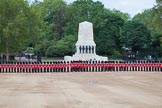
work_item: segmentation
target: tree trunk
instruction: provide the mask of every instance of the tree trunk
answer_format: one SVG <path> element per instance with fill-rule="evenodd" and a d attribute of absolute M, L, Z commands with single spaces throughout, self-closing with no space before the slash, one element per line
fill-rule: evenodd
<path fill-rule="evenodd" d="M 9 59 L 9 44 L 7 40 L 6 41 L 6 60 L 8 63 Z"/>

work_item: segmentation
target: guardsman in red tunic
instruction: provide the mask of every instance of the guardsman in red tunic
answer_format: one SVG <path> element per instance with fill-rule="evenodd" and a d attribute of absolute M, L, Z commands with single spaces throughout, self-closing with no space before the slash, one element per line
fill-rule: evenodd
<path fill-rule="evenodd" d="M 62 61 L 58 64 L 60 64 L 60 72 L 63 72 L 63 65 Z"/>
<path fill-rule="evenodd" d="M 25 63 L 23 62 L 21 62 L 21 72 L 24 73 L 25 71 Z"/>
<path fill-rule="evenodd" d="M 53 68 L 52 64 L 54 63 L 50 62 L 49 63 L 49 71 L 52 72 L 53 72 Z"/>
<path fill-rule="evenodd" d="M 46 69 L 47 71 L 45 72 L 50 72 L 50 63 L 48 62 L 46 62 Z"/>
<path fill-rule="evenodd" d="M 1 66 L 1 72 L 4 73 L 4 63 L 2 63 Z"/>
<path fill-rule="evenodd" d="M 103 71 L 105 72 L 107 70 L 106 67 L 107 62 L 105 60 L 103 63 Z"/>
<path fill-rule="evenodd" d="M 27 62 L 24 62 L 24 72 L 27 73 Z"/>
<path fill-rule="evenodd" d="M 16 62 L 16 72 L 19 73 L 19 62 Z"/>
<path fill-rule="evenodd" d="M 108 60 L 107 65 L 108 71 L 111 71 L 111 64 Z"/>
<path fill-rule="evenodd" d="M 158 71 L 160 71 L 160 67 L 161 69 L 160 64 L 160 63 L 157 63 Z"/>
<path fill-rule="evenodd" d="M 67 72 L 70 72 L 70 62 L 68 60 L 66 67 L 67 65 Z"/>
<path fill-rule="evenodd" d="M 75 60 L 73 63 L 73 68 L 74 72 L 76 72 L 77 66 L 77 64 Z"/>
<path fill-rule="evenodd" d="M 44 67 L 43 62 L 40 62 L 41 71 L 39 72 L 43 73 L 44 71 Z"/>
<path fill-rule="evenodd" d="M 96 72 L 96 68 L 97 66 L 96 65 L 96 61 L 94 61 L 93 66 L 93 72 Z"/>
<path fill-rule="evenodd" d="M 106 65 L 106 71 L 109 71 L 109 62 L 107 60 Z"/>
<path fill-rule="evenodd" d="M 6 71 L 6 63 L 3 63 L 3 68 L 5 74 Z"/>
<path fill-rule="evenodd" d="M 18 72 L 22 73 L 23 71 L 23 64 L 24 63 L 20 62 L 20 71 Z"/>
<path fill-rule="evenodd" d="M 21 73 L 21 69 L 22 67 L 21 62 L 19 62 L 19 73 Z"/>
<path fill-rule="evenodd" d="M 74 60 L 73 62 L 72 65 L 73 63 L 72 67 L 74 72 L 76 71 L 76 66 L 77 66 Z"/>
<path fill-rule="evenodd" d="M 18 61 L 16 65 L 17 71 L 18 74 L 20 70 L 20 66 Z"/>
<path fill-rule="evenodd" d="M 34 62 L 33 66 L 34 64 L 34 72 L 37 73 L 37 62 Z"/>
<path fill-rule="evenodd" d="M 122 71 L 125 71 L 125 64 L 126 63 L 122 62 Z"/>
<path fill-rule="evenodd" d="M 1 66 L 1 73 L 5 72 L 4 71 L 4 66 L 2 61 Z"/>
<path fill-rule="evenodd" d="M 133 64 L 134 64 L 134 71 L 138 70 L 137 69 L 137 66 L 135 61 Z"/>
<path fill-rule="evenodd" d="M 151 65 L 149 61 L 148 66 L 148 71 L 151 71 Z"/>
<path fill-rule="evenodd" d="M 60 61 L 58 66 L 59 68 L 59 72 L 61 72 L 62 66 Z"/>
<path fill-rule="evenodd" d="M 39 73 L 39 62 L 36 62 L 36 72 Z"/>
<path fill-rule="evenodd" d="M 58 72 L 62 71 L 61 70 L 61 65 L 59 61 L 58 62 Z"/>
<path fill-rule="evenodd" d="M 151 71 L 154 71 L 154 63 L 153 62 L 149 63 L 151 64 Z"/>
<path fill-rule="evenodd" d="M 24 62 L 24 71 L 26 74 L 27 70 L 27 62 Z"/>
<path fill-rule="evenodd" d="M 66 72 L 66 62 L 64 60 L 62 65 L 63 67 L 63 72 Z"/>
<path fill-rule="evenodd" d="M 16 70 L 16 62 L 13 62 L 13 71 L 15 74 Z"/>
<path fill-rule="evenodd" d="M 101 64 L 99 60 L 97 66 L 98 64 L 98 70 L 100 73 L 101 69 Z"/>
<path fill-rule="evenodd" d="M 55 67 L 55 62 L 53 62 L 52 65 L 52 72 L 56 72 Z"/>
<path fill-rule="evenodd" d="M 31 73 L 34 73 L 34 69 L 35 67 L 33 61 L 31 64 Z"/>
<path fill-rule="evenodd" d="M 148 72 L 149 70 L 149 66 L 147 61 L 145 64 L 145 71 Z"/>
<path fill-rule="evenodd" d="M 100 65 L 101 73 L 103 70 L 103 60 L 102 62 L 101 60 Z"/>
<path fill-rule="evenodd" d="M 61 66 L 62 64 L 62 72 L 65 72 L 65 64 L 63 60 Z"/>
<path fill-rule="evenodd" d="M 0 61 L 0 73 L 2 73 L 2 66 Z"/>
<path fill-rule="evenodd" d="M 61 72 L 64 72 L 65 66 L 64 67 L 64 63 L 65 62 L 61 61 Z"/>
<path fill-rule="evenodd" d="M 155 71 L 158 71 L 158 62 L 156 60 L 155 67 Z"/>
<path fill-rule="evenodd" d="M 132 66 L 132 71 L 135 71 L 135 63 L 133 61 Z"/>
<path fill-rule="evenodd" d="M 47 72 L 47 66 L 46 62 L 43 62 L 43 71 L 46 72 Z"/>
<path fill-rule="evenodd" d="M 160 70 L 162 73 L 162 62 L 161 60 L 160 66 Z"/>
<path fill-rule="evenodd" d="M 129 65 L 127 61 L 125 64 L 126 70 L 127 72 L 129 68 Z"/>
<path fill-rule="evenodd" d="M 79 61 L 79 71 L 82 72 L 83 70 L 82 61 Z"/>
<path fill-rule="evenodd" d="M 113 65 L 110 61 L 109 64 L 109 71 L 113 71 Z"/>
<path fill-rule="evenodd" d="M 70 69 L 69 70 L 70 72 L 74 71 L 72 69 L 73 66 L 72 61 L 70 61 L 69 66 Z"/>
<path fill-rule="evenodd" d="M 8 62 L 8 71 L 10 74 L 11 70 L 11 62 Z"/>
<path fill-rule="evenodd" d="M 80 62 L 81 61 L 77 62 L 77 72 L 80 72 Z"/>
<path fill-rule="evenodd" d="M 31 72 L 30 63 L 29 61 L 26 65 L 27 65 L 27 73 L 30 73 Z"/>
<path fill-rule="evenodd" d="M 82 72 L 85 72 L 85 63 L 86 62 L 82 61 Z"/>
<path fill-rule="evenodd" d="M 6 62 L 5 65 L 6 73 L 7 73 L 9 69 L 8 64 L 8 62 Z"/>
<path fill-rule="evenodd" d="M 56 72 L 60 71 L 58 70 L 59 66 L 58 67 L 58 63 L 57 61 L 55 65 L 56 71 Z"/>
<path fill-rule="evenodd" d="M 139 66 L 140 71 L 143 71 L 143 63 L 141 62 L 140 61 Z"/>
<path fill-rule="evenodd" d="M 55 72 L 58 72 L 59 70 L 59 66 L 58 62 L 55 62 Z"/>
<path fill-rule="evenodd" d="M 85 61 L 84 68 L 85 66 L 85 72 L 88 72 L 89 70 L 89 65 L 88 61 Z"/>
<path fill-rule="evenodd" d="M 114 63 L 116 67 L 117 65 L 118 67 L 120 72 L 121 70 L 122 72 L 122 62 L 120 60 L 118 64 Z"/>
<path fill-rule="evenodd" d="M 41 69 L 40 62 L 37 62 L 37 72 L 40 73 L 41 71 Z"/>
<path fill-rule="evenodd" d="M 6 71 L 7 74 L 9 71 L 9 63 L 7 61 L 5 65 Z"/>
<path fill-rule="evenodd" d="M 91 68 L 92 64 L 91 66 L 91 61 L 88 61 L 88 72 L 91 72 Z"/>

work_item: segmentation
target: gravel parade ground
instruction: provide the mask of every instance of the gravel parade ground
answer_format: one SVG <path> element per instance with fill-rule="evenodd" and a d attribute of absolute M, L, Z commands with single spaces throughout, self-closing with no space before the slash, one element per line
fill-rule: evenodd
<path fill-rule="evenodd" d="M 0 108 L 162 108 L 162 72 L 77 72 L 63 73 L 58 73 L 0 73 Z"/>

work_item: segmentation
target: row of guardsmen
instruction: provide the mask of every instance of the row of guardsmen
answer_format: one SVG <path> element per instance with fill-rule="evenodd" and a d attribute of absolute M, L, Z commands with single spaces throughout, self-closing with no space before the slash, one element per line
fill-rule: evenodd
<path fill-rule="evenodd" d="M 75 61 L 67 62 L 63 61 L 60 61 L 56 62 L 10 62 L 6 63 L 0 62 L 0 73 L 33 73 L 52 72 L 98 72 L 117 71 L 157 71 L 161 72 L 162 70 L 162 62 L 158 61 L 133 61 L 135 62 L 129 61 Z"/>

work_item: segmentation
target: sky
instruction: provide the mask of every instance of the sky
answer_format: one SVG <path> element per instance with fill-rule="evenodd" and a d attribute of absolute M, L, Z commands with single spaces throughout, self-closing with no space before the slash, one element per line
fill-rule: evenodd
<path fill-rule="evenodd" d="M 93 0 L 95 1 L 99 1 L 103 3 L 105 7 L 111 9 L 111 10 L 114 9 L 120 10 L 122 12 L 127 13 L 132 17 L 138 13 L 140 13 L 144 11 L 145 9 L 149 9 L 153 7 L 155 4 L 156 6 L 156 0 Z M 68 3 L 71 3 L 76 0 L 63 0 Z M 43 0 L 39 0 L 41 1 Z"/>

